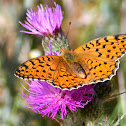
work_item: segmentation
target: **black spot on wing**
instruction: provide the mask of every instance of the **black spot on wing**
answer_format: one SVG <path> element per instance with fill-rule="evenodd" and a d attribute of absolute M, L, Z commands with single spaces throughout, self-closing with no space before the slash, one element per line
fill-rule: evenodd
<path fill-rule="evenodd" d="M 104 39 L 107 43 L 108 42 L 107 37 L 104 37 Z"/>
<path fill-rule="evenodd" d="M 46 71 L 44 69 L 42 72 L 46 73 Z"/>
<path fill-rule="evenodd" d="M 121 40 L 118 38 L 121 34 L 117 34 L 116 36 L 115 34 L 115 39 L 117 40 Z"/>
<path fill-rule="evenodd" d="M 24 67 L 27 69 L 28 69 L 28 66 L 24 64 L 21 66 Z"/>
<path fill-rule="evenodd" d="M 50 68 L 51 71 L 56 71 L 54 69 Z"/>
<path fill-rule="evenodd" d="M 41 78 L 38 78 L 38 80 L 41 80 Z"/>
<path fill-rule="evenodd" d="M 18 71 L 20 74 L 20 71 L 18 67 L 15 72 L 15 75 Z"/>
<path fill-rule="evenodd" d="M 93 82 L 97 82 L 97 80 L 93 80 Z"/>
<path fill-rule="evenodd" d="M 76 84 L 74 87 L 75 88 L 77 88 Z"/>
<path fill-rule="evenodd" d="M 92 67 L 88 70 L 90 71 L 94 68 Z"/>
<path fill-rule="evenodd" d="M 100 78 L 100 81 L 103 81 L 104 79 L 105 78 Z"/>
<path fill-rule="evenodd" d="M 107 58 L 109 58 L 109 55 L 106 55 Z"/>
<path fill-rule="evenodd" d="M 98 50 L 100 49 L 96 48 L 96 52 L 100 51 Z"/>
<path fill-rule="evenodd" d="M 112 74 L 114 74 L 114 68 L 112 71 Z"/>
<path fill-rule="evenodd" d="M 48 66 L 50 66 L 50 64 L 45 64 Z"/>
<path fill-rule="evenodd" d="M 87 63 L 93 64 L 92 63 L 94 62 L 90 59 L 88 59 Z"/>
<path fill-rule="evenodd" d="M 87 46 L 87 45 L 86 43 L 86 48 L 90 49 L 91 48 Z"/>
<path fill-rule="evenodd" d="M 95 70 L 97 68 L 97 64 L 94 68 Z"/>
<path fill-rule="evenodd" d="M 43 65 L 39 65 L 37 66 L 44 67 Z"/>
<path fill-rule="evenodd" d="M 38 62 L 41 63 L 46 63 L 42 61 L 38 58 L 36 60 L 40 61 Z"/>
<path fill-rule="evenodd" d="M 94 48 L 94 44 L 90 42 L 90 43 Z"/>
<path fill-rule="evenodd" d="M 33 61 L 29 60 L 31 61 L 28 61 L 32 63 L 32 65 L 35 65 Z"/>
<path fill-rule="evenodd" d="M 101 55 L 103 54 L 99 52 L 98 58 L 99 57 L 103 56 Z"/>
<path fill-rule="evenodd" d="M 82 48 L 85 52 L 85 48 L 83 47 Z"/>
<path fill-rule="evenodd" d="M 113 49 L 117 48 L 115 47 L 117 46 L 113 46 Z"/>
<path fill-rule="evenodd" d="M 39 72 L 39 70 L 36 70 L 36 72 Z"/>
<path fill-rule="evenodd" d="M 111 58 L 111 61 L 114 57 L 113 55 Z"/>
<path fill-rule="evenodd" d="M 107 63 L 108 62 L 104 62 L 105 66 Z"/>
<path fill-rule="evenodd" d="M 99 66 L 101 66 L 101 63 L 99 63 Z"/>
<path fill-rule="evenodd" d="M 45 59 L 46 58 L 42 57 L 42 60 L 45 61 Z"/>
<path fill-rule="evenodd" d="M 103 45 L 103 48 L 107 47 L 105 46 L 107 45 Z"/>
<path fill-rule="evenodd" d="M 51 61 L 50 57 L 46 56 L 48 61 Z"/>
<path fill-rule="evenodd" d="M 111 45 L 115 44 L 113 43 L 115 42 L 111 42 Z"/>
<path fill-rule="evenodd" d="M 125 54 L 125 51 L 123 51 L 122 54 Z"/>

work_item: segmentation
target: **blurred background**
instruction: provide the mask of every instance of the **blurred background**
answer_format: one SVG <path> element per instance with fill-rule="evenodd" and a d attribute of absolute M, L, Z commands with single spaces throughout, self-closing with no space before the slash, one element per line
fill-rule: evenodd
<path fill-rule="evenodd" d="M 116 34 L 122 33 L 126 33 L 126 0 L 0 0 L 0 126 L 58 126 L 57 122 L 47 117 L 42 117 L 36 114 L 31 110 L 23 106 L 27 105 L 20 95 L 20 90 L 21 86 L 20 83 L 24 81 L 15 77 L 14 75 L 14 71 L 16 67 L 25 61 L 35 56 L 43 55 L 43 51 L 40 45 L 42 37 L 40 36 L 31 35 L 20 33 L 20 30 L 25 29 L 19 24 L 19 20 L 20 21 L 24 22 L 26 15 L 26 10 L 32 8 L 36 11 L 38 6 L 41 2 L 45 6 L 47 3 L 50 7 L 54 6 L 54 1 L 61 6 L 64 13 L 64 17 L 62 27 L 62 29 L 66 35 L 68 31 L 68 38 L 71 43 L 71 47 L 74 51 L 74 49 L 88 41 L 98 37 Z M 123 94 L 113 98 L 108 98 L 104 103 L 104 111 L 103 119 L 107 118 L 104 125 L 106 125 L 106 122 L 111 125 L 114 120 L 118 120 L 118 118 L 126 112 L 126 95 Z M 126 89 L 126 55 L 121 59 L 120 68 L 116 75 L 111 81 L 113 84 L 114 89 L 112 95 L 118 94 L 124 92 Z M 126 125 L 126 116 L 121 121 L 119 125 L 124 126 Z M 69 28 L 69 22 L 71 22 L 70 31 Z"/>

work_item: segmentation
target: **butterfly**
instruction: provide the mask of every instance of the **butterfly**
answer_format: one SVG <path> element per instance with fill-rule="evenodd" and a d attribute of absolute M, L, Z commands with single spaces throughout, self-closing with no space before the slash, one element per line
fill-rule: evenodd
<path fill-rule="evenodd" d="M 84 85 L 87 85 L 98 82 L 103 82 L 106 80 L 110 80 L 116 73 L 119 67 L 119 59 L 125 54 L 126 50 L 126 34 L 117 34 L 119 35 L 115 35 L 98 38 L 88 42 L 80 46 L 76 49 L 73 51 L 68 50 L 64 49 L 61 49 L 61 55 L 59 56 L 55 55 L 41 56 L 27 61 L 22 64 L 16 69 L 15 74 L 18 77 L 23 79 L 36 80 L 34 79 L 45 81 L 52 85 L 60 88 L 63 90 L 72 90 L 72 89 L 80 87 Z"/>

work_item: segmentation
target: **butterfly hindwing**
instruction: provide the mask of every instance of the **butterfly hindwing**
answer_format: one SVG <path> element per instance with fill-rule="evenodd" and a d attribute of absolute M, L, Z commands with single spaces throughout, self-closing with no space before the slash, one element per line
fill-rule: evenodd
<path fill-rule="evenodd" d="M 119 67 L 119 62 L 118 60 L 114 62 L 105 62 L 97 60 L 93 60 L 89 58 L 81 58 L 80 64 L 83 66 L 85 66 L 86 63 L 86 67 L 82 67 L 85 69 L 86 77 L 87 78 L 81 79 L 86 82 L 87 82 L 87 84 L 95 83 L 98 82 L 102 82 L 106 80 L 110 80 L 115 74 Z"/>

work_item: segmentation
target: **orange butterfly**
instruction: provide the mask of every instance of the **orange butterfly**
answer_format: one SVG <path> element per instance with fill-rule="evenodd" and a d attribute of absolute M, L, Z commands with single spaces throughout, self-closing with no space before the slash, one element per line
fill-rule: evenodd
<path fill-rule="evenodd" d="M 76 49 L 72 52 L 68 50 L 64 49 L 61 49 L 61 56 L 51 55 L 45 56 L 41 56 L 27 61 L 18 67 L 15 72 L 15 75 L 23 79 L 30 79 L 34 80 L 35 79 L 40 80 L 44 80 L 53 85 L 62 89 L 69 90 L 80 87 L 80 86 L 87 85 L 92 84 L 90 83 L 102 82 L 106 80 L 110 80 L 116 73 L 116 72 L 119 67 L 119 59 L 125 54 L 126 50 L 126 34 L 118 34 L 120 35 L 106 36 L 108 37 L 98 38 L 82 45 Z"/>

